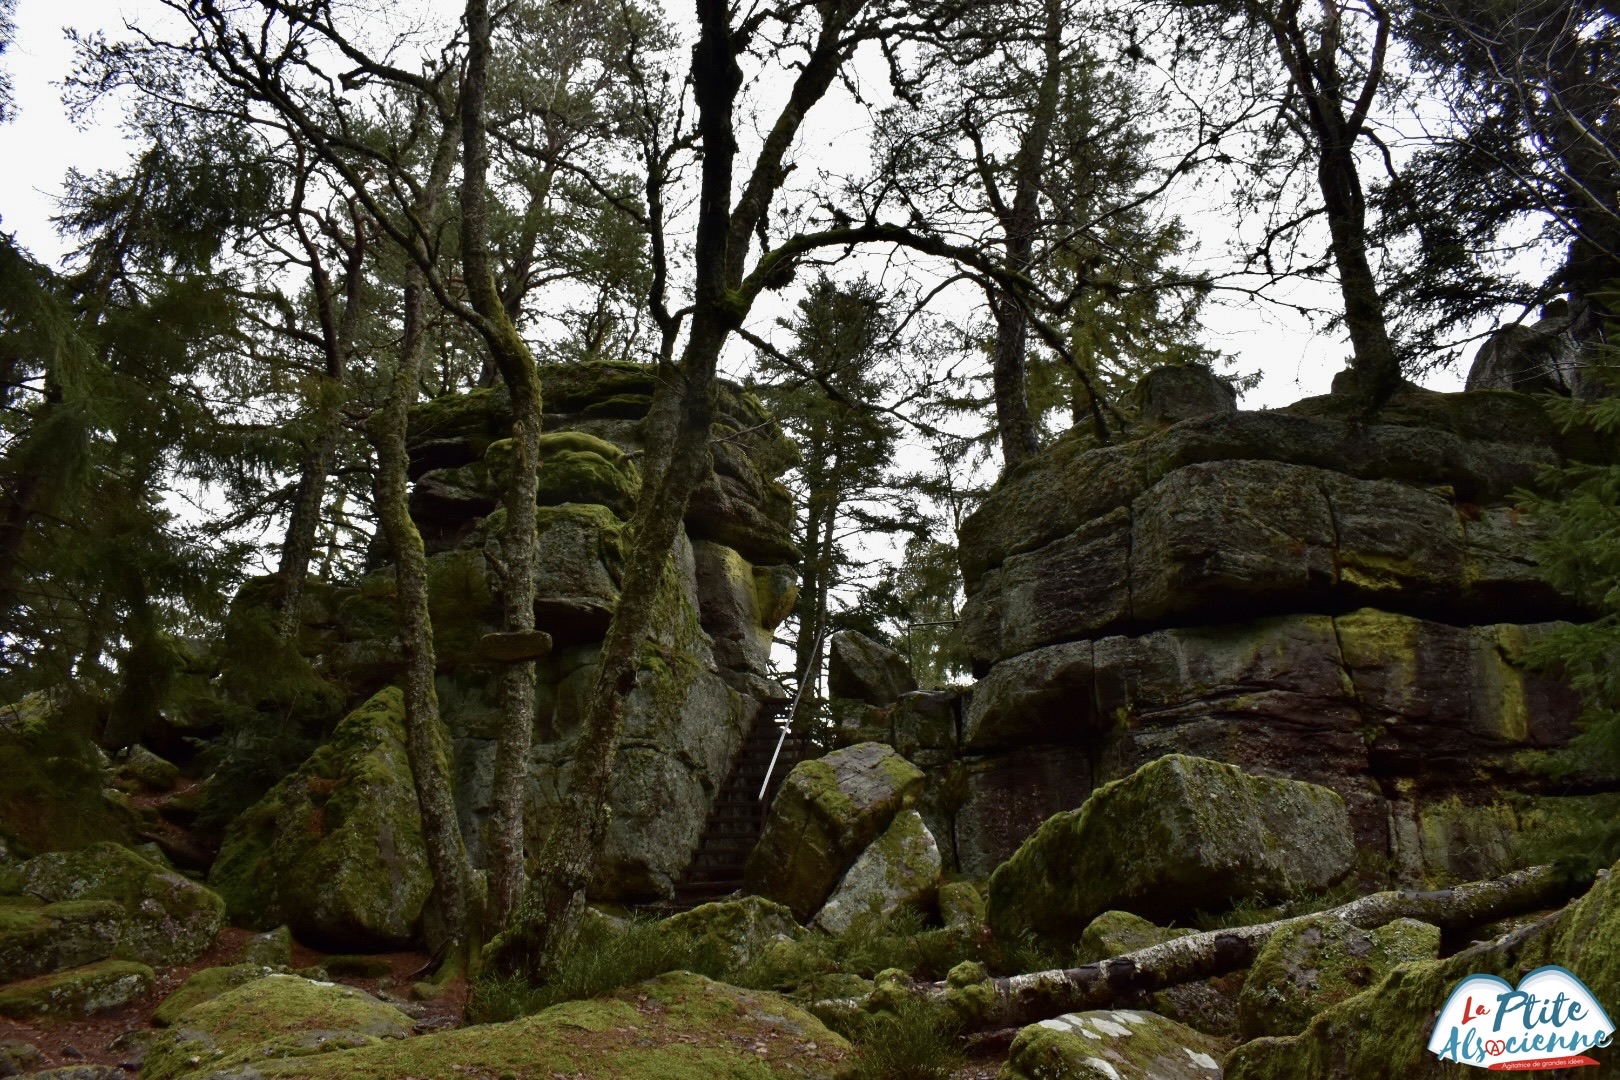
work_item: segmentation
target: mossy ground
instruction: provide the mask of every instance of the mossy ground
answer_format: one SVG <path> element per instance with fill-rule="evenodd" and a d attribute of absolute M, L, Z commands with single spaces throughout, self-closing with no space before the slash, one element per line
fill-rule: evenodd
<path fill-rule="evenodd" d="M 839 1078 L 850 1074 L 850 1045 L 811 1016 L 776 995 L 742 990 L 678 971 L 625 990 L 603 1000 L 566 1002 L 524 1019 L 342 1051 L 300 1061 L 259 1065 L 263 1075 L 319 1078 L 478 1077 L 590 1076 L 595 1080 L 759 1080 L 783 1076 Z"/>

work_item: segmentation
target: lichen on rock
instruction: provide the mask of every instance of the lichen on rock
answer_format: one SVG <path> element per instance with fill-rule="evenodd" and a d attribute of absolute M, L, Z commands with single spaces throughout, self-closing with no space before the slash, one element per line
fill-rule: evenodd
<path fill-rule="evenodd" d="M 1023 1028 L 1014 1040 L 998 1080 L 1218 1080 L 1221 1076 L 1220 1059 L 1223 1048 L 1218 1040 L 1160 1016 L 1130 1009 L 1067 1014 Z"/>

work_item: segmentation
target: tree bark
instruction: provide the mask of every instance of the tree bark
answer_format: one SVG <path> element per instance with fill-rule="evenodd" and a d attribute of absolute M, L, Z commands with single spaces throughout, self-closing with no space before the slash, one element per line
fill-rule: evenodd
<path fill-rule="evenodd" d="M 1056 116 L 1061 82 L 1062 36 L 1062 6 L 1059 0 L 1046 0 L 1042 76 L 1034 109 L 1014 163 L 1014 201 L 1000 212 L 1007 268 L 1015 274 L 1026 275 L 1033 264 L 1035 238 L 1039 228 L 1039 199 L 1047 149 Z M 1027 379 L 1028 315 L 1023 299 L 1006 289 L 992 291 L 991 302 L 998 330 L 991 378 L 1005 474 L 1039 451 L 1038 424 L 1028 402 Z"/>
<path fill-rule="evenodd" d="M 615 758 L 624 727 L 626 698 L 633 686 L 660 589 L 690 496 L 711 469 L 710 441 L 719 354 L 743 315 L 728 286 L 727 251 L 733 169 L 737 146 L 733 132 L 733 101 L 742 84 L 725 0 L 697 0 L 700 31 L 692 66 L 703 154 L 695 248 L 695 297 L 687 342 L 677 371 L 660 380 L 652 411 L 663 418 L 671 414 L 670 394 L 678 397 L 680 408 L 669 453 L 649 454 L 649 470 L 629 528 L 631 542 L 618 600 L 606 636 L 559 820 L 542 849 L 536 878 L 512 924 L 492 942 L 485 959 L 496 970 L 542 980 L 573 940 L 611 812 L 609 800 Z"/>
<path fill-rule="evenodd" d="M 1199 933 L 1081 967 L 989 979 L 995 997 L 964 1019 L 980 1031 L 1024 1025 L 1071 1012 L 1110 1007 L 1129 997 L 1222 974 L 1250 965 L 1269 938 L 1283 928 L 1314 918 L 1337 917 L 1366 930 L 1403 918 L 1415 918 L 1448 929 L 1464 929 L 1509 916 L 1565 903 L 1573 893 L 1568 877 L 1549 865 L 1518 871 L 1493 879 L 1433 892 L 1380 892 L 1322 912 L 1247 927 Z M 863 1007 L 861 998 L 817 1002 L 817 1015 L 853 1013 Z M 951 989 L 947 982 L 914 986 L 917 997 L 948 1005 Z"/>
<path fill-rule="evenodd" d="M 424 288 L 420 269 L 407 262 L 403 301 L 403 338 L 385 402 L 368 427 L 379 457 L 376 490 L 378 518 L 394 558 L 399 626 L 404 662 L 402 677 L 407 745 L 443 939 L 427 944 L 444 961 L 440 969 L 449 973 L 465 969 L 480 943 L 482 903 L 456 815 L 449 766 L 450 744 L 439 713 L 435 684 L 436 656 L 429 610 L 427 564 L 423 542 L 408 509 L 408 456 L 406 443 L 409 408 L 418 396 L 425 344 Z M 448 126 L 416 212 L 420 220 L 433 220 L 439 199 L 446 188 L 457 145 L 454 128 Z"/>
<path fill-rule="evenodd" d="M 502 583 L 505 632 L 526 634 L 535 630 L 536 506 L 542 402 L 540 380 L 534 358 L 510 319 L 496 285 L 489 249 L 487 176 L 490 159 L 484 117 L 491 46 L 491 27 L 488 0 L 467 0 L 469 51 L 461 102 L 462 134 L 464 152 L 461 232 L 464 274 L 469 300 L 480 318 L 479 330 L 510 395 L 513 414 L 512 470 L 504 500 L 506 518 L 500 539 L 499 572 Z M 505 926 L 519 908 L 526 886 L 524 807 L 534 723 L 536 674 L 533 661 L 508 664 L 502 680 L 502 711 L 492 795 L 489 880 L 491 925 Z"/>

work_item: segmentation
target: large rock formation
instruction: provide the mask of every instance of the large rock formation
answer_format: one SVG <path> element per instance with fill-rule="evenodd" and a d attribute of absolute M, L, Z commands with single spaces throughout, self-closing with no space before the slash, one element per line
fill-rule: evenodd
<path fill-rule="evenodd" d="M 791 611 L 796 591 L 792 498 L 775 478 L 796 460 L 796 450 L 750 395 L 723 385 L 714 426 L 714 470 L 693 499 L 658 601 L 653 635 L 628 704 L 627 726 L 616 767 L 612 822 L 594 894 L 606 900 L 641 900 L 668 896 L 690 860 L 714 797 L 762 703 L 786 698 L 766 666 L 773 628 Z M 616 604 L 627 540 L 624 532 L 641 482 L 638 465 L 654 383 L 652 369 L 633 364 L 593 363 L 542 368 L 545 408 L 538 503 L 537 625 L 555 644 L 538 665 L 537 711 L 526 827 L 535 849 L 557 822 L 603 635 Z M 510 460 L 510 406 L 503 388 L 442 397 L 412 410 L 408 437 L 413 514 L 427 546 L 441 711 L 452 736 L 457 804 L 473 858 L 484 858 L 482 836 L 490 807 L 502 664 L 483 638 L 500 627 L 498 560 L 502 494 Z M 379 555 L 377 568 L 353 588 L 309 589 L 304 605 L 305 643 L 326 679 L 346 689 L 351 705 L 396 679 L 400 661 L 395 625 L 393 573 Z"/>
<path fill-rule="evenodd" d="M 1339 419 L 1322 399 L 1271 412 L 1227 412 L 1215 405 L 1141 427 L 1133 440 L 1098 449 L 1076 434 L 1009 475 L 962 526 L 963 632 L 980 681 L 951 714 L 943 702 L 901 700 L 889 723 L 920 749 L 930 780 L 921 809 L 955 869 L 988 875 L 1049 815 L 1079 806 L 1091 790 L 1165 754 L 1181 753 L 1233 763 L 1251 773 L 1311 781 L 1336 791 L 1347 805 L 1365 873 L 1410 884 L 1487 875 L 1508 861 L 1516 833 L 1593 816 L 1614 801 L 1615 777 L 1583 776 L 1552 785 L 1524 752 L 1559 747 L 1571 734 L 1579 703 L 1565 687 L 1525 667 L 1525 652 L 1558 621 L 1586 614 L 1539 577 L 1534 554 L 1538 526 L 1514 507 L 1514 491 L 1566 460 L 1602 460 L 1612 452 L 1586 431 L 1564 431 L 1535 398 L 1502 390 L 1445 395 L 1411 390 L 1398 397 L 1373 425 Z"/>

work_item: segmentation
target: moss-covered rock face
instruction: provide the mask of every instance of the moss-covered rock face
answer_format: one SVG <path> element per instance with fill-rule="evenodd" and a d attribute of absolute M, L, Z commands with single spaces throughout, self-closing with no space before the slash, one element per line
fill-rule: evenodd
<path fill-rule="evenodd" d="M 1612 1010 L 1620 995 L 1620 868 L 1611 868 L 1584 897 L 1528 930 L 1466 949 L 1448 958 L 1398 967 L 1377 985 L 1319 1013 L 1300 1035 L 1256 1039 L 1237 1048 L 1224 1063 L 1226 1080 L 1353 1080 L 1373 1076 L 1439 1080 L 1459 1076 L 1464 1067 L 1442 1062 L 1427 1050 L 1428 1039 L 1452 989 L 1469 974 L 1495 974 L 1513 985 L 1537 967 L 1555 963 L 1569 969 L 1586 984 L 1598 1001 Z M 1618 1064 L 1612 1047 L 1594 1053 L 1603 1064 L 1592 1076 L 1613 1075 Z"/>
<path fill-rule="evenodd" d="M 17 869 L 21 891 L 51 902 L 45 913 L 65 910 L 64 901 L 116 903 L 123 913 L 117 933 L 116 955 L 153 964 L 188 963 L 212 946 L 225 919 L 225 904 L 218 894 L 116 843 L 102 842 L 74 852 L 49 852 L 26 862 Z"/>
<path fill-rule="evenodd" d="M 924 774 L 888 747 L 877 743 L 862 743 L 795 766 L 773 803 L 762 837 L 747 863 L 748 889 L 787 905 L 802 922 L 818 910 L 856 858 L 920 792 Z"/>
<path fill-rule="evenodd" d="M 270 966 L 251 963 L 230 966 L 206 968 L 197 971 L 162 1001 L 152 1015 L 152 1022 L 163 1027 L 171 1026 L 189 1009 L 237 987 L 265 978 L 276 973 Z"/>
<path fill-rule="evenodd" d="M 1164 928 L 1129 912 L 1116 910 L 1103 912 L 1089 923 L 1081 934 L 1075 962 L 1084 964 L 1126 954 L 1195 933 L 1193 929 L 1177 928 Z"/>
<path fill-rule="evenodd" d="M 0 987 L 0 1015 L 18 1019 L 45 1017 L 69 1017 L 82 1016 L 123 1006 L 153 987 L 155 975 L 151 968 L 136 962 L 117 960 L 105 960 L 96 963 L 36 977 Z"/>
<path fill-rule="evenodd" d="M 1068 1014 L 1024 1028 L 1014 1040 L 998 1080 L 1219 1080 L 1221 1073 L 1219 1059 L 1223 1048 L 1218 1040 L 1152 1013 L 1118 1010 Z"/>
<path fill-rule="evenodd" d="M 271 1061 L 255 1065 L 263 1076 L 296 1076 L 314 1080 L 391 1080 L 406 1076 L 612 1077 L 618 1080 L 763 1080 L 791 1077 L 830 1080 L 852 1074 L 849 1043 L 805 1011 L 775 994 L 743 990 L 680 971 L 631 987 L 603 1000 L 566 1002 L 524 1019 L 389 1042 L 284 1063 Z"/>
<path fill-rule="evenodd" d="M 374 1045 L 385 1039 L 401 1039 L 412 1031 L 413 1021 L 403 1013 L 354 988 L 313 981 L 290 975 L 271 975 L 244 984 L 203 1001 L 182 1012 L 151 1045 L 141 1073 L 150 1080 L 220 1074 L 250 1065 L 261 1069 L 278 1058 L 301 1058 L 347 1048 Z"/>
<path fill-rule="evenodd" d="M 1104 911 L 1117 908 L 1162 921 L 1184 919 L 1199 911 L 1219 911 L 1239 900 L 1277 900 L 1301 897 L 1340 882 L 1354 867 L 1354 846 L 1343 801 L 1334 792 L 1311 784 L 1248 775 L 1230 765 L 1174 754 L 1146 764 L 1133 775 L 1098 789 L 1080 809 L 1053 816 L 990 877 L 989 918 L 997 937 L 1007 942 L 1030 930 L 1057 944 L 1073 944 L 1090 921 Z"/>
<path fill-rule="evenodd" d="M 287 923 L 295 935 L 315 943 L 340 943 L 347 948 L 396 946 L 411 941 L 431 887 L 414 786 L 405 748 L 402 692 L 390 686 L 343 719 L 327 743 L 230 826 L 210 878 L 238 922 L 260 929 Z"/>
<path fill-rule="evenodd" d="M 688 936 L 698 943 L 703 951 L 725 956 L 733 968 L 742 969 L 760 957 L 771 944 L 780 940 L 800 941 L 806 933 L 786 907 L 761 897 L 752 896 L 739 899 L 703 904 L 669 918 L 663 925 L 668 932 Z"/>
<path fill-rule="evenodd" d="M 817 926 L 833 934 L 844 933 L 858 916 L 890 916 L 904 907 L 927 908 L 935 897 L 941 870 L 939 847 L 917 811 L 909 808 L 898 813 L 887 829 L 857 858 L 814 919 Z"/>
<path fill-rule="evenodd" d="M 1244 1038 L 1298 1034 L 1318 1012 L 1376 984 L 1398 965 L 1435 959 L 1441 946 L 1438 927 L 1406 918 L 1367 932 L 1332 916 L 1321 916 L 1285 927 L 1269 939 L 1251 968 L 1238 1001 L 1239 1030 Z"/>
<path fill-rule="evenodd" d="M 172 790 L 179 780 L 180 772 L 177 766 L 162 758 L 140 744 L 130 747 L 126 758 L 120 765 L 118 771 L 120 779 L 130 782 L 141 789 L 159 792 Z"/>
<path fill-rule="evenodd" d="M 241 964 L 277 967 L 290 967 L 292 962 L 292 939 L 290 928 L 284 925 L 250 938 L 244 946 L 241 958 Z"/>

